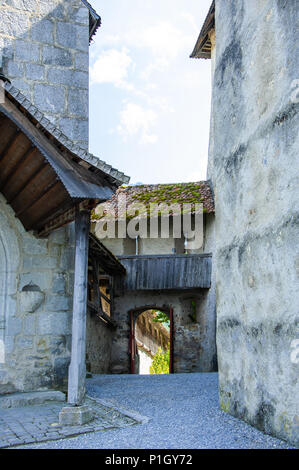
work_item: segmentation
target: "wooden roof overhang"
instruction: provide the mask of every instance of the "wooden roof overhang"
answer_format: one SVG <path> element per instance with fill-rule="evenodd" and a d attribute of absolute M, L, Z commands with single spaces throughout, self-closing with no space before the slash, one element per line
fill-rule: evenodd
<path fill-rule="evenodd" d="M 212 46 L 209 35 L 210 31 L 215 28 L 215 0 L 213 0 L 212 4 L 210 8 L 199 36 L 193 51 L 189 58 L 198 58 L 211 59 L 211 52 Z"/>
<path fill-rule="evenodd" d="M 126 275 L 126 269 L 121 263 L 97 238 L 91 232 L 89 235 L 89 251 L 91 256 L 97 258 L 102 269 L 106 273 L 110 275 Z"/>
<path fill-rule="evenodd" d="M 0 190 L 27 231 L 32 230 L 39 236 L 46 236 L 53 230 L 62 226 L 74 220 L 76 208 L 93 208 L 97 204 L 110 198 L 121 183 L 71 152 L 57 141 L 53 135 L 48 132 L 9 93 L 5 93 L 4 103 L 0 103 Z"/>

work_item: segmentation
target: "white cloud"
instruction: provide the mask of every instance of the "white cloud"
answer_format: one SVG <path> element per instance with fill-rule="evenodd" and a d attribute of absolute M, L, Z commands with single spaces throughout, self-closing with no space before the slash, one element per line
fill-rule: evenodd
<path fill-rule="evenodd" d="M 126 88 L 130 89 L 130 85 L 127 81 L 129 70 L 134 64 L 132 58 L 130 57 L 128 49 L 122 48 L 121 50 L 115 49 L 110 49 L 102 52 L 90 69 L 91 83 L 110 83 L 118 87 Z"/>
<path fill-rule="evenodd" d="M 117 128 L 118 133 L 122 136 L 123 140 L 126 141 L 128 137 L 135 136 L 139 135 L 139 142 L 143 144 L 154 144 L 157 140 L 157 136 L 152 132 L 152 128 L 155 124 L 157 119 L 157 114 L 153 110 L 149 108 L 145 108 L 135 103 L 128 102 L 123 109 L 120 114 L 120 123 Z"/>
<path fill-rule="evenodd" d="M 190 41 L 194 42 L 194 36 L 186 33 L 172 24 L 166 21 L 159 21 L 145 28 L 132 30 L 124 37 L 127 44 L 133 45 L 136 47 L 148 48 L 156 58 L 164 58 L 164 66 L 167 58 L 170 60 L 176 57 L 181 50 L 190 45 Z"/>

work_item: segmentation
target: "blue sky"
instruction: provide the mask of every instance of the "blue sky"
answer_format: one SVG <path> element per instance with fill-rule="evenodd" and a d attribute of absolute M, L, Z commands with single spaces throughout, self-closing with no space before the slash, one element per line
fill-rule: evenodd
<path fill-rule="evenodd" d="M 211 62 L 207 60 L 189 59 L 212 0 L 92 0 L 92 4 L 102 18 L 102 26 L 98 31 L 90 48 L 90 151 L 99 157 L 131 177 L 131 183 L 168 183 L 196 181 L 206 178 L 210 117 L 211 87 Z"/>

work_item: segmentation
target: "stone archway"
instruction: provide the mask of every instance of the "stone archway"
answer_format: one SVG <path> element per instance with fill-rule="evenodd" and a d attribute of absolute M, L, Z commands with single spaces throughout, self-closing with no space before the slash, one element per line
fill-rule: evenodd
<path fill-rule="evenodd" d="M 129 342 L 130 364 L 130 371 L 132 374 L 136 373 L 135 366 L 136 366 L 135 362 L 137 346 L 135 334 L 135 330 L 137 319 L 141 314 L 153 310 L 157 310 L 164 313 L 168 316 L 170 321 L 169 344 L 170 353 L 169 364 L 169 373 L 173 373 L 173 330 L 174 332 L 173 323 L 173 310 L 172 306 L 166 306 L 160 307 L 156 305 L 147 306 L 149 305 L 133 309 L 128 312 L 130 320 L 130 335 Z"/>

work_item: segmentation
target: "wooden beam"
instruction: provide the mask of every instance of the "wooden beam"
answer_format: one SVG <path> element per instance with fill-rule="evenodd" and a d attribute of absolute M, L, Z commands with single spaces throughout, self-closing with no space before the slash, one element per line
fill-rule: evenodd
<path fill-rule="evenodd" d="M 0 157 L 0 161 L 5 158 L 5 157 L 10 150 L 13 145 L 15 144 L 16 140 L 21 134 L 20 130 L 18 129 L 17 129 L 13 136 L 9 141 L 2 152 L 1 151 Z"/>
<path fill-rule="evenodd" d="M 31 156 L 35 153 L 36 153 L 36 148 L 32 148 L 25 152 L 25 153 L 12 169 L 6 179 L 3 185 L 0 186 L 0 192 L 5 192 L 6 187 L 9 185 L 10 185 L 11 181 L 15 175 L 19 166 L 25 164 Z"/>
<path fill-rule="evenodd" d="M 54 188 L 60 186 L 61 186 L 61 182 L 55 178 L 55 180 L 50 183 L 46 188 L 43 188 L 41 192 L 26 205 L 20 211 L 16 212 L 16 216 L 19 217 L 25 212 L 29 209 L 35 204 L 50 191 Z"/>
<path fill-rule="evenodd" d="M 72 205 L 72 200 L 70 199 L 66 201 L 65 202 L 65 198 L 62 192 L 61 197 L 63 200 L 57 204 L 57 200 L 55 204 L 55 205 L 51 207 L 48 211 L 42 214 L 42 216 L 32 221 L 30 225 L 27 226 L 27 230 L 29 231 L 33 229 L 38 230 L 39 230 L 39 228 L 43 226 L 53 217 L 53 218 L 60 215 L 70 208 L 71 203 Z M 62 183 L 60 183 L 61 185 L 62 187 Z M 53 189 L 52 187 L 51 190 Z"/>
<path fill-rule="evenodd" d="M 76 211 L 76 223 L 75 264 L 75 275 L 74 284 L 73 307 L 72 338 L 71 363 L 69 368 L 68 393 L 68 403 L 73 406 L 78 406 L 82 405 L 85 394 L 85 389 L 86 367 L 85 363 L 86 349 L 86 314 L 87 304 L 88 260 L 89 229 L 90 225 L 90 211 Z"/>
<path fill-rule="evenodd" d="M 47 165 L 47 163 L 45 160 L 38 168 L 24 183 L 14 196 L 8 200 L 8 203 L 11 205 L 17 198 L 30 184 L 33 179 L 40 174 Z"/>

